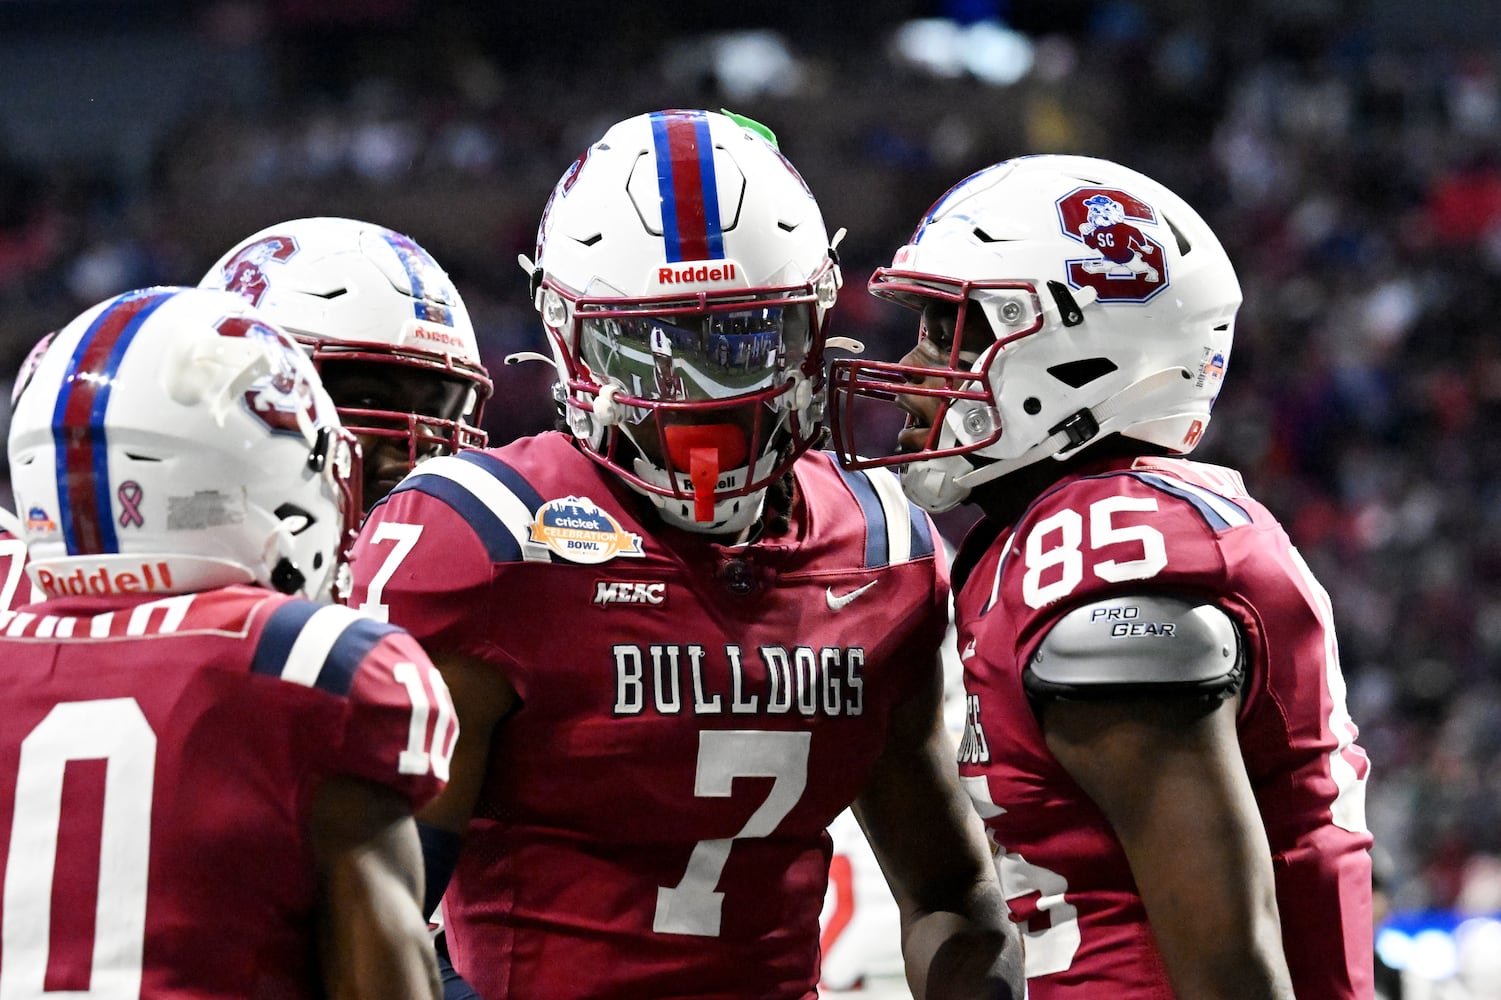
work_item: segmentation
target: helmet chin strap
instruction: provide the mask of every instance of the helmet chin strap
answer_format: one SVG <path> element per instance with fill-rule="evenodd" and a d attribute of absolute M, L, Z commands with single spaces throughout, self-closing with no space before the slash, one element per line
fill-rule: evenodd
<path fill-rule="evenodd" d="M 953 455 L 941 458 L 917 461 L 902 466 L 899 473 L 902 489 L 910 500 L 930 513 L 937 514 L 951 510 L 963 503 L 970 495 L 970 488 L 958 484 L 959 478 L 975 468 L 963 455 Z"/>
<path fill-rule="evenodd" d="M 1063 461 L 1105 431 L 1113 430 L 1113 423 L 1130 409 L 1172 383 L 1192 377 L 1192 373 L 1182 366 L 1175 366 L 1157 371 L 1127 386 L 1094 407 L 1080 410 L 1059 424 L 1048 436 L 1021 455 L 1011 459 L 998 459 L 954 477 L 954 483 L 967 491 L 976 486 L 999 478 L 1046 458 Z M 945 427 L 945 437 L 952 433 Z"/>

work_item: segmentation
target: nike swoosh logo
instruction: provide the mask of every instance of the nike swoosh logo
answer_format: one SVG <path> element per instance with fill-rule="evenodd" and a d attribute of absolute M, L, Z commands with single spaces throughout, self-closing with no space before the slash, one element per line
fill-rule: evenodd
<path fill-rule="evenodd" d="M 826 599 L 829 610 L 837 612 L 841 610 L 875 585 L 878 581 L 873 580 L 843 595 L 836 595 L 831 587 L 826 588 Z"/>

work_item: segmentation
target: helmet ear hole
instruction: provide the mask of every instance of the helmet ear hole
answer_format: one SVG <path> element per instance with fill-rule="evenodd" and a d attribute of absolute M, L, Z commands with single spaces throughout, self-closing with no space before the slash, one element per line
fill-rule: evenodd
<path fill-rule="evenodd" d="M 1047 368 L 1048 373 L 1072 389 L 1078 389 L 1117 370 L 1118 366 L 1108 358 L 1098 357 L 1067 362 Z"/>

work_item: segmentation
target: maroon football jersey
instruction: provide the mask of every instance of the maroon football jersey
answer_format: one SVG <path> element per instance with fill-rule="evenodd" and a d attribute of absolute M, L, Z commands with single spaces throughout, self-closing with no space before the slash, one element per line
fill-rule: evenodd
<path fill-rule="evenodd" d="M 1245 493 L 1238 472 L 1170 458 L 1104 463 L 1062 480 L 991 544 L 962 583 L 955 610 L 970 713 L 960 752 L 960 771 L 997 847 L 1004 888 L 1024 933 L 1031 1000 L 1109 996 L 1145 1000 L 1174 997 L 1125 857 L 1105 818 L 1050 754 L 1023 685 L 1024 667 L 1049 629 L 1067 610 L 1112 596 L 1161 592 L 1212 601 L 1236 622 L 1244 640 L 1246 667 L 1239 721 L 1241 747 L 1273 854 L 1284 946 L 1298 996 L 1334 1000 L 1372 996 L 1371 838 L 1363 815 L 1367 762 L 1346 707 L 1328 598 L 1271 514 Z"/>
<path fill-rule="evenodd" d="M 831 849 L 826 827 L 856 796 L 884 743 L 890 712 L 937 669 L 935 653 L 947 621 L 947 570 L 929 518 L 906 502 L 893 475 L 841 472 L 829 456 L 813 453 L 796 463 L 797 493 L 790 533 L 736 548 L 640 519 L 651 507 L 559 434 L 548 433 L 500 448 L 429 460 L 371 513 L 356 550 L 356 606 L 408 628 L 433 651 L 457 650 L 491 663 L 516 689 L 522 703 L 497 729 L 486 782 L 443 908 L 454 965 L 484 997 L 813 998 L 818 980 L 819 924 Z"/>
<path fill-rule="evenodd" d="M 397 630 L 339 607 L 323 607 L 249 586 L 162 598 L 98 597 L 59 599 L 0 614 L 0 858 L 4 858 L 0 994 L 39 997 L 45 993 L 192 1000 L 322 997 L 315 947 L 316 869 L 307 831 L 315 791 L 329 775 L 351 775 L 390 787 L 418 807 L 440 791 L 456 731 L 445 686 L 414 640 Z"/>

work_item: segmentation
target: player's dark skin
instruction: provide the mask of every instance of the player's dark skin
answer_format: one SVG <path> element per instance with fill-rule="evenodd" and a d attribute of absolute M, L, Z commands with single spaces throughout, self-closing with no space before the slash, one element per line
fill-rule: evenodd
<path fill-rule="evenodd" d="M 408 440 L 412 422 L 371 415 L 362 411 L 389 411 L 411 415 L 430 414 L 457 421 L 467 398 L 464 384 L 439 374 L 412 369 L 395 370 L 391 366 L 356 362 L 323 362 L 320 371 L 323 383 L 339 410 L 344 423 L 357 433 L 363 456 L 363 504 L 366 511 L 391 491 L 411 469 L 414 459 Z M 417 450 L 416 461 L 438 454 L 439 445 L 429 444 Z"/>

